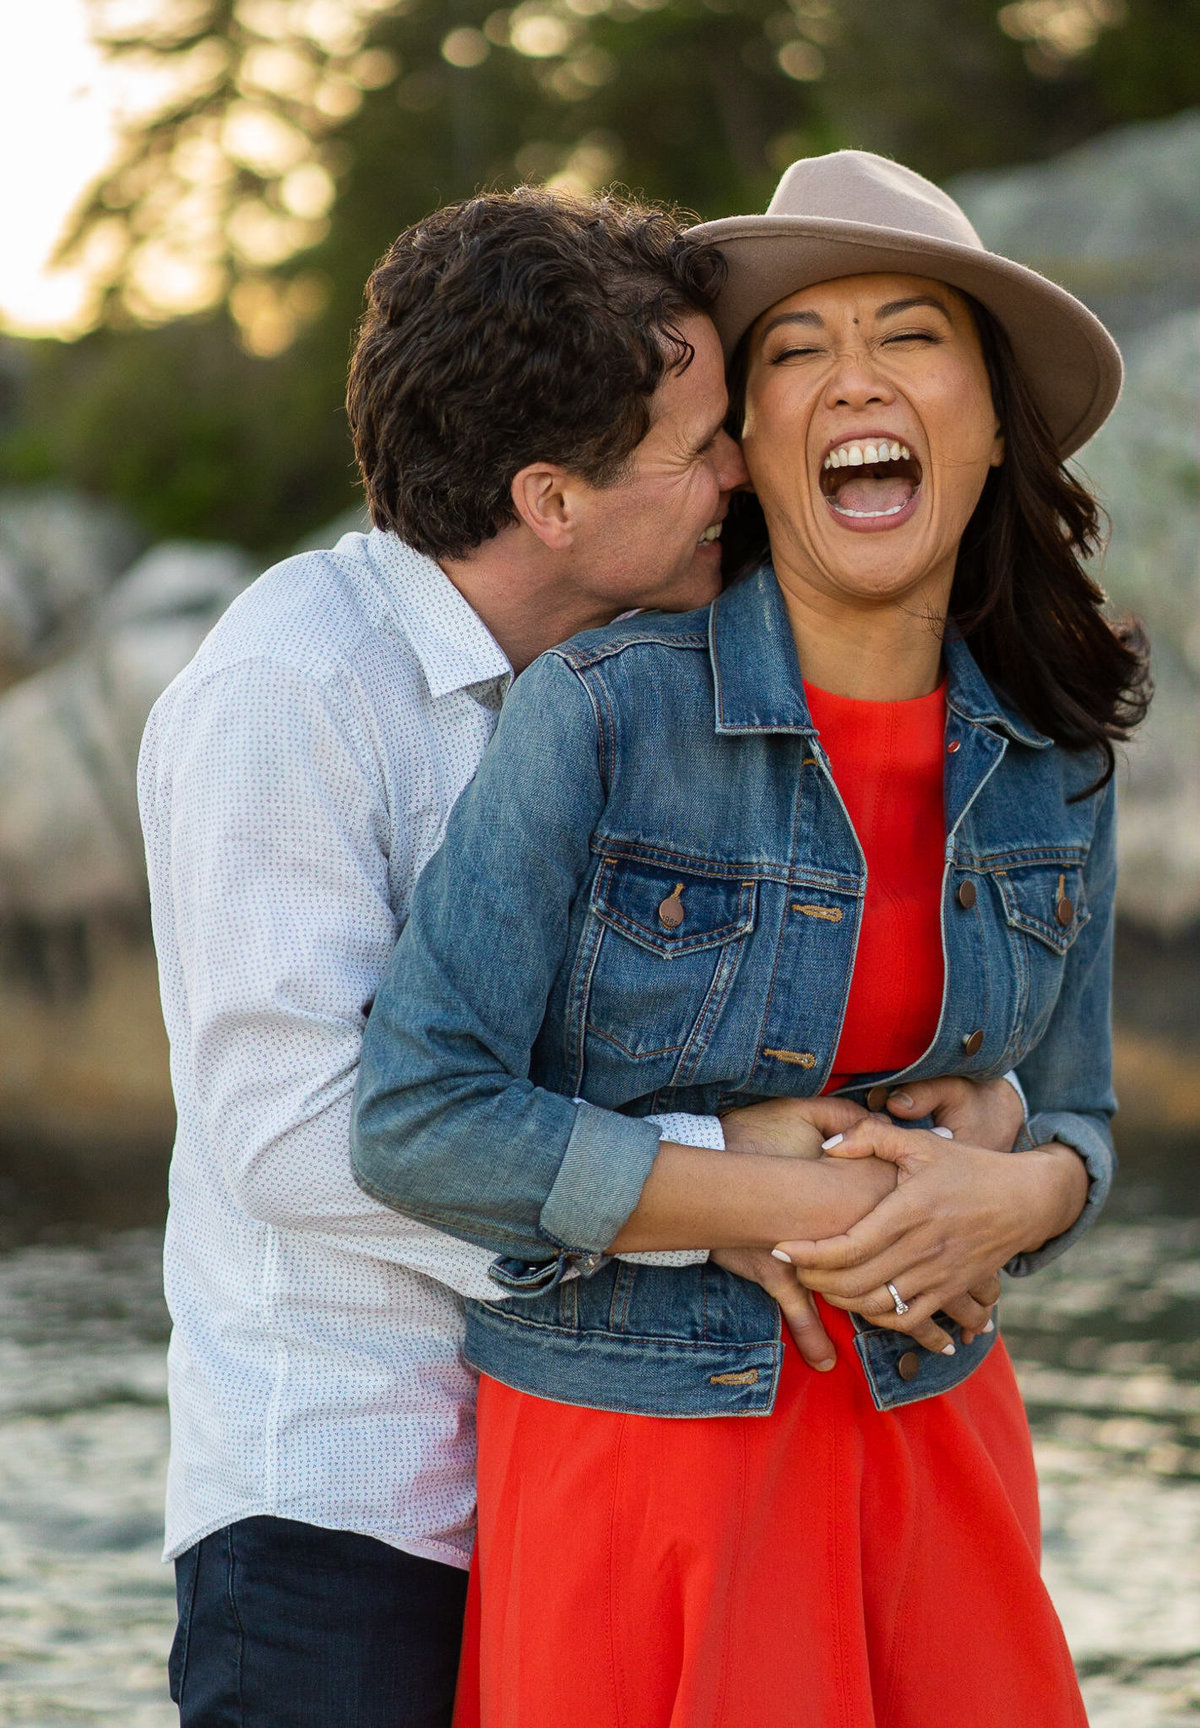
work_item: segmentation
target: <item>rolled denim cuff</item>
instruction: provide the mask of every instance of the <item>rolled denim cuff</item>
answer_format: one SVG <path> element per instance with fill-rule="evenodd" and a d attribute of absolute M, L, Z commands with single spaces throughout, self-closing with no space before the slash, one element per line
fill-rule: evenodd
<path fill-rule="evenodd" d="M 637 1205 L 660 1145 L 660 1131 L 653 1123 L 581 1103 L 558 1172 L 540 1213 L 539 1228 L 549 1241 L 572 1252 L 603 1251 L 613 1241 Z"/>
<path fill-rule="evenodd" d="M 1036 1271 L 1063 1253 L 1093 1226 L 1108 1196 L 1116 1169 L 1116 1156 L 1107 1128 L 1091 1117 L 1071 1112 L 1045 1111 L 1029 1119 L 1028 1130 L 1033 1145 L 1042 1145 L 1055 1140 L 1071 1147 L 1084 1161 L 1089 1177 L 1089 1192 L 1082 1211 L 1068 1230 L 1049 1240 L 1036 1250 L 1015 1256 L 1004 1268 L 1011 1276 L 1023 1276 Z"/>

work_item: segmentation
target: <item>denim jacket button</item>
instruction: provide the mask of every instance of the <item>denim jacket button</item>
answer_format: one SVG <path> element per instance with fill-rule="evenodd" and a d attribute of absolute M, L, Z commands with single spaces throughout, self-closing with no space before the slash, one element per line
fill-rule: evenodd
<path fill-rule="evenodd" d="M 917 1352 L 910 1350 L 904 1352 L 897 1361 L 897 1371 L 901 1379 L 907 1382 L 913 1380 L 920 1371 L 920 1361 Z"/>
<path fill-rule="evenodd" d="M 1072 922 L 1074 915 L 1074 904 L 1069 898 L 1063 897 L 1058 900 L 1056 907 L 1056 918 L 1060 926 L 1066 927 Z"/>
<path fill-rule="evenodd" d="M 962 1041 L 965 1053 L 970 1056 L 977 1054 L 982 1047 L 984 1040 L 984 1032 L 980 1028 L 965 1036 Z"/>
<path fill-rule="evenodd" d="M 888 1097 L 888 1087 L 884 1084 L 877 1084 L 870 1089 L 866 1096 L 866 1104 L 868 1109 L 873 1112 L 883 1111 Z"/>
<path fill-rule="evenodd" d="M 961 883 L 957 891 L 957 899 L 959 904 L 963 909 L 970 910 L 976 905 L 977 891 L 975 883 L 968 880 Z"/>
<path fill-rule="evenodd" d="M 670 895 L 665 897 L 660 903 L 657 909 L 657 915 L 660 923 L 667 929 L 676 930 L 684 923 L 685 911 L 682 902 L 683 883 L 678 883 Z"/>

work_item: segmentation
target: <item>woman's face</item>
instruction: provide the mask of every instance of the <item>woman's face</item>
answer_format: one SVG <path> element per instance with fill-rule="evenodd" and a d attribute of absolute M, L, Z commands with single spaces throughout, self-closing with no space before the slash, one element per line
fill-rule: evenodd
<path fill-rule="evenodd" d="M 936 280 L 899 275 L 869 274 L 835 279 L 797 292 L 765 311 L 751 331 L 743 444 L 747 469 L 765 514 L 779 579 L 849 603 L 910 601 L 919 595 L 945 610 L 958 544 L 991 468 L 1003 460 L 1003 448 L 978 335 L 964 297 Z"/>

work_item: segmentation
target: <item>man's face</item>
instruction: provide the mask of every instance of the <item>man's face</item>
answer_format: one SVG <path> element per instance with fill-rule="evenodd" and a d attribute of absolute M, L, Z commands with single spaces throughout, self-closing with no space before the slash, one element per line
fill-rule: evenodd
<path fill-rule="evenodd" d="M 579 583 L 611 614 L 636 607 L 683 611 L 707 604 L 720 590 L 720 530 L 732 491 L 744 483 L 746 473 L 739 448 L 723 430 L 727 401 L 722 353 L 714 327 L 706 316 L 696 315 L 680 322 L 680 330 L 696 351 L 687 370 L 667 372 L 651 400 L 651 422 L 622 479 L 604 488 L 576 484 L 572 492 L 577 513 L 572 562 Z"/>

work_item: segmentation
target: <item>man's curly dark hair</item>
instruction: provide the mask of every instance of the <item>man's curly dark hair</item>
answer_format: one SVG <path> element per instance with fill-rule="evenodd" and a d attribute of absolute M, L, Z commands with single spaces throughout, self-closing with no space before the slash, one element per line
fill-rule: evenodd
<path fill-rule="evenodd" d="M 724 261 L 714 247 L 688 238 L 676 213 L 610 193 L 590 201 L 526 186 L 509 193 L 483 194 L 439 210 L 404 231 L 372 274 L 349 374 L 347 409 L 372 521 L 430 556 L 460 558 L 516 519 L 509 493 L 514 474 L 534 461 L 552 462 L 601 487 L 618 480 L 650 423 L 650 399 L 668 369 L 687 367 L 694 353 L 679 329 L 681 319 L 710 309 L 724 278 Z"/>

